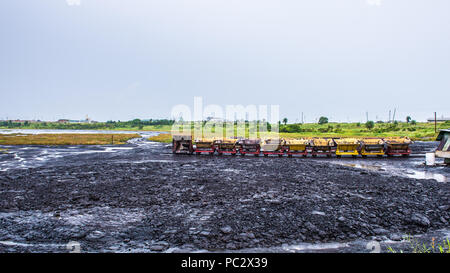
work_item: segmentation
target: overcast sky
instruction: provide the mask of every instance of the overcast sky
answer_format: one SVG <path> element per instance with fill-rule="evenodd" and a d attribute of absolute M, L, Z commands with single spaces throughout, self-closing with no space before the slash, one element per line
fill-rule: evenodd
<path fill-rule="evenodd" d="M 170 116 L 171 108 L 177 104 L 193 105 L 193 96 L 202 96 L 204 104 L 269 104 L 280 104 L 280 115 L 292 121 L 300 120 L 302 111 L 306 121 L 311 122 L 323 115 L 334 121 L 365 121 L 367 111 L 371 120 L 388 119 L 389 110 L 397 107 L 397 118 L 403 120 L 407 114 L 420 121 L 432 116 L 435 110 L 439 115 L 450 116 L 450 1 L 444 0 L 216 0 L 81 0 L 77 6 L 77 0 L 1 0 L 0 8 L 0 119 L 12 118 L 54 120 L 62 118 L 81 119 L 87 114 L 95 120 L 126 120 L 136 118 L 165 118 Z"/>

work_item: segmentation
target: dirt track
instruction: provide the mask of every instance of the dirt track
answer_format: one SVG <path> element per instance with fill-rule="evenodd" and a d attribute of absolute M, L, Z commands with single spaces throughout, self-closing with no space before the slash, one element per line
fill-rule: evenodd
<path fill-rule="evenodd" d="M 0 173 L 0 243 L 0 252 L 29 251 L 67 251 L 66 244 L 71 241 L 80 242 L 83 251 L 163 251 L 178 249 L 186 251 L 206 250 L 219 251 L 259 248 L 268 249 L 286 244 L 345 242 L 357 240 L 400 240 L 403 234 L 418 234 L 448 228 L 450 219 L 450 184 L 429 180 L 421 180 L 393 175 L 389 172 L 365 170 L 332 164 L 330 160 L 317 160 L 298 158 L 273 158 L 198 156 L 173 156 L 163 143 L 139 146 L 130 145 L 132 149 L 114 153 L 93 153 L 66 156 L 29 169 L 12 169 Z"/>

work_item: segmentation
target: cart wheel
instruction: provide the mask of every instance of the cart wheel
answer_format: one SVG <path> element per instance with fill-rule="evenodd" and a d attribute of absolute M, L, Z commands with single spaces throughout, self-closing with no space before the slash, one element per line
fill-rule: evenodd
<path fill-rule="evenodd" d="M 383 155 L 377 155 L 378 159 L 379 158 L 383 157 Z"/>
<path fill-rule="evenodd" d="M 363 158 L 367 158 L 367 155 L 362 155 Z"/>
<path fill-rule="evenodd" d="M 352 155 L 352 158 L 357 158 L 357 155 Z"/>
<path fill-rule="evenodd" d="M 337 158 L 341 158 L 341 155 L 336 155 Z"/>

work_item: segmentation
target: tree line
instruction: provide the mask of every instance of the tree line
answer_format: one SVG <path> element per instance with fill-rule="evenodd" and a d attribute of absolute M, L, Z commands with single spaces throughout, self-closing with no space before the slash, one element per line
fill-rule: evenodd
<path fill-rule="evenodd" d="M 109 121 L 105 122 L 85 123 L 72 123 L 68 122 L 64 123 L 60 122 L 30 122 L 26 121 L 22 122 L 6 121 L 0 121 L 0 127 L 6 128 L 17 129 L 23 128 L 24 129 L 61 129 L 84 130 L 90 130 L 113 129 L 122 128 L 139 129 L 143 129 L 144 126 L 159 126 L 170 125 L 174 124 L 175 120 L 163 119 L 155 119 L 145 120 L 135 119 L 128 121 Z"/>

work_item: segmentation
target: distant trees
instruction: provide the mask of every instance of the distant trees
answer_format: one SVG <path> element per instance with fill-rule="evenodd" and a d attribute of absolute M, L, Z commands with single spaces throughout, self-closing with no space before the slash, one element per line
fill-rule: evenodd
<path fill-rule="evenodd" d="M 280 131 L 280 132 L 291 133 L 298 133 L 302 132 L 302 129 L 300 124 L 289 124 L 287 125 L 281 126 Z"/>
<path fill-rule="evenodd" d="M 142 129 L 146 126 L 156 126 L 173 125 L 174 120 L 163 119 L 157 120 L 145 120 L 135 119 L 130 121 L 112 121 L 92 123 L 69 123 L 47 122 L 34 122 L 32 123 L 27 121 L 23 122 L 0 121 L 0 127 L 13 128 L 20 128 L 43 129 L 61 129 L 84 130 L 99 130 L 106 129 L 123 128 L 132 129 L 137 128 Z"/>
<path fill-rule="evenodd" d="M 331 132 L 334 130 L 334 127 L 330 125 L 328 125 L 327 128 L 319 128 L 316 130 L 322 133 Z"/>
<path fill-rule="evenodd" d="M 365 125 L 369 130 L 373 129 L 375 125 L 376 124 L 372 121 L 367 121 Z"/>
<path fill-rule="evenodd" d="M 284 124 L 285 126 L 287 124 L 288 120 L 287 118 L 283 118 L 283 121 L 282 121 Z"/>
<path fill-rule="evenodd" d="M 322 115 L 319 119 L 318 124 L 322 124 L 320 125 L 328 123 L 328 118 L 323 116 Z"/>
<path fill-rule="evenodd" d="M 411 123 L 412 125 L 416 125 L 417 124 L 416 120 L 412 120 Z"/>

